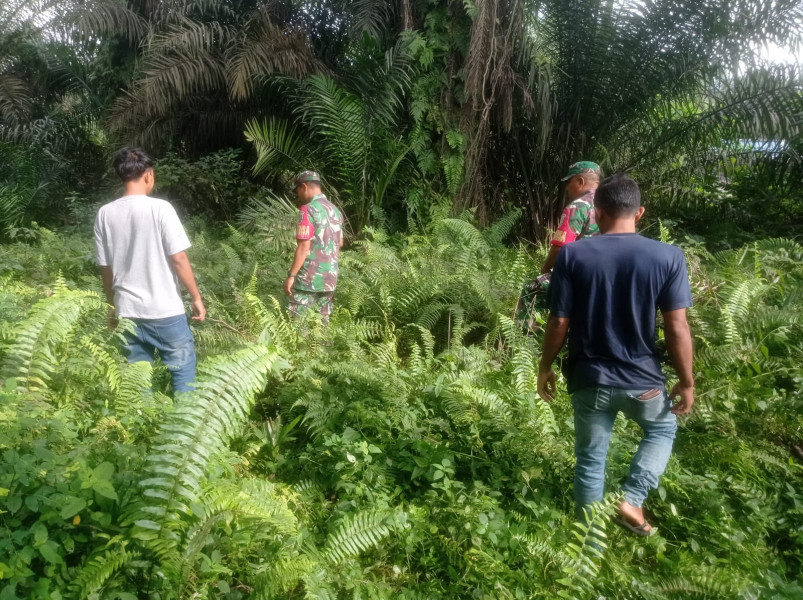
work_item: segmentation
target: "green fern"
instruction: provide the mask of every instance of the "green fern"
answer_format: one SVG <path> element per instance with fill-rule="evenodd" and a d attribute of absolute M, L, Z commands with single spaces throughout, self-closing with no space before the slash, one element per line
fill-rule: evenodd
<path fill-rule="evenodd" d="M 297 550 L 292 553 L 283 554 L 278 557 L 271 557 L 264 569 L 256 573 L 253 598 L 275 600 L 284 597 L 319 568 L 318 562 Z"/>
<path fill-rule="evenodd" d="M 298 520 L 289 506 L 293 499 L 288 491 L 268 481 L 259 479 L 246 479 L 239 482 L 224 482 L 213 485 L 204 491 L 204 500 L 208 514 L 224 511 L 229 511 L 242 521 L 254 522 L 249 526 L 260 528 L 262 535 L 276 533 L 286 536 L 294 536 L 298 534 L 299 528 Z"/>
<path fill-rule="evenodd" d="M 164 560 L 181 548 L 183 536 L 194 517 L 191 506 L 200 502 L 199 496 L 203 474 L 210 456 L 224 448 L 227 440 L 238 431 L 245 419 L 256 392 L 264 388 L 269 371 L 277 366 L 280 360 L 274 349 L 266 346 L 252 346 L 229 356 L 218 357 L 200 366 L 195 391 L 182 397 L 177 408 L 160 427 L 147 460 L 146 472 L 141 481 L 143 501 L 128 520 L 134 523 L 133 535 Z"/>
<path fill-rule="evenodd" d="M 254 294 L 246 291 L 245 298 L 246 305 L 256 320 L 261 331 L 260 340 L 269 343 L 273 343 L 278 347 L 291 352 L 296 349 L 299 341 L 299 334 L 288 314 L 281 310 L 279 303 L 273 296 L 269 297 L 271 307 L 269 308 Z"/>
<path fill-rule="evenodd" d="M 513 229 L 521 217 L 523 211 L 518 207 L 514 207 L 481 232 L 486 241 L 491 245 L 501 244 Z"/>
<path fill-rule="evenodd" d="M 383 540 L 390 535 L 393 530 L 399 527 L 399 519 L 403 517 L 403 513 L 395 513 L 384 510 L 363 510 L 346 519 L 328 539 L 326 544 L 322 551 L 323 556 L 332 563 L 338 563 L 349 557 L 356 556 L 372 548 L 378 547 Z"/>
<path fill-rule="evenodd" d="M 656 585 L 638 584 L 638 588 L 644 600 L 730 600 L 739 594 L 728 584 L 709 578 L 691 578 L 679 577 Z"/>
<path fill-rule="evenodd" d="M 119 360 L 119 356 L 116 356 L 92 341 L 89 337 L 83 336 L 79 342 L 79 347 L 85 350 L 93 360 L 94 365 L 97 369 L 104 377 L 111 392 L 115 394 L 119 392 L 123 381 L 123 363 Z"/>
<path fill-rule="evenodd" d="M 564 577 L 557 582 L 564 588 L 559 593 L 560 597 L 569 598 L 578 593 L 583 594 L 589 590 L 594 580 L 598 577 L 603 553 L 607 547 L 605 527 L 616 506 L 622 499 L 621 495 L 610 494 L 603 502 L 595 503 L 589 507 L 584 507 L 584 520 L 575 522 L 570 535 L 575 540 L 567 542 L 565 551 L 569 560 L 562 569 Z"/>
<path fill-rule="evenodd" d="M 128 552 L 125 548 L 120 546 L 108 549 L 89 558 L 69 585 L 72 596 L 77 600 L 92 597 L 99 593 L 105 584 L 124 568 L 137 558 L 137 554 Z"/>
<path fill-rule="evenodd" d="M 511 362 L 514 385 L 516 389 L 519 393 L 532 393 L 536 391 L 537 383 L 537 370 L 535 366 L 536 358 L 530 348 L 521 348 L 514 352 Z"/>
<path fill-rule="evenodd" d="M 464 244 L 478 255 L 483 256 L 490 252 L 490 248 L 489 243 L 478 229 L 468 221 L 461 219 L 443 219 L 435 224 L 435 234 L 450 241 Z"/>
<path fill-rule="evenodd" d="M 39 301 L 32 309 L 26 320 L 14 329 L 13 336 L 0 372 L 5 378 L 16 378 L 19 389 L 33 391 L 46 389 L 51 377 L 60 364 L 57 352 L 58 345 L 72 334 L 81 317 L 88 312 L 97 311 L 103 305 L 97 293 L 82 291 L 71 291 L 57 285 L 57 291 L 50 297 Z"/>

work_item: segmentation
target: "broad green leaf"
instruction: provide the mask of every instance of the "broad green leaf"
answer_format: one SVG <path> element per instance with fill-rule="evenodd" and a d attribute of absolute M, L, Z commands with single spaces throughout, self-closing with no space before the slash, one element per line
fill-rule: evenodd
<path fill-rule="evenodd" d="M 65 500 L 60 512 L 61 519 L 67 519 L 71 518 L 81 511 L 87 506 L 86 502 L 83 498 L 73 497 L 69 497 Z"/>
<path fill-rule="evenodd" d="M 31 527 L 31 531 L 34 537 L 34 542 L 36 545 L 40 545 L 44 543 L 48 540 L 48 531 L 45 525 L 41 522 L 37 522 Z"/>

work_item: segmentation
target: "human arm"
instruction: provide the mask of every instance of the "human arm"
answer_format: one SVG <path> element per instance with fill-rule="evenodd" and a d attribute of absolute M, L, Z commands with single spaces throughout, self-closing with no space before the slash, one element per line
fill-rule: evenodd
<path fill-rule="evenodd" d="M 549 273 L 552 269 L 557 259 L 559 253 L 562 246 L 551 244 L 548 254 L 541 268 L 541 274 Z"/>
<path fill-rule="evenodd" d="M 552 368 L 553 363 L 564 344 L 568 333 L 570 319 L 566 317 L 550 316 L 547 322 L 538 373 L 537 388 L 539 394 L 544 401 L 550 402 L 554 399 L 556 390 L 556 375 Z"/>
<path fill-rule="evenodd" d="M 664 334 L 666 345 L 672 365 L 678 377 L 678 381 L 669 394 L 671 398 L 679 397 L 679 401 L 673 405 L 671 412 L 677 415 L 684 415 L 689 413 L 694 402 L 694 384 L 692 366 L 693 349 L 689 326 L 687 321 L 685 308 L 674 310 L 662 311 L 664 322 Z"/>
<path fill-rule="evenodd" d="M 541 268 L 541 274 L 549 273 L 553 269 L 560 251 L 563 246 L 576 240 L 582 235 L 584 213 L 580 210 L 583 205 L 576 202 L 571 202 L 563 211 L 559 224 L 550 241 L 550 248 L 547 256 Z"/>
<path fill-rule="evenodd" d="M 285 280 L 283 287 L 284 291 L 287 295 L 291 295 L 295 276 L 302 267 L 309 254 L 311 246 L 311 239 L 298 239 L 294 257 L 288 276 Z"/>
<path fill-rule="evenodd" d="M 101 274 L 104 293 L 109 307 L 107 317 L 108 326 L 112 329 L 115 329 L 118 323 L 114 306 L 113 273 L 110 263 L 110 258 L 107 254 L 106 242 L 106 238 L 102 222 L 102 216 L 103 208 L 96 217 L 94 225 L 94 234 L 96 253 L 96 260 L 101 269 Z"/>
<path fill-rule="evenodd" d="M 118 320 L 115 313 L 114 302 L 113 279 L 113 272 L 111 266 L 106 266 L 101 266 L 101 271 L 104 293 L 106 297 L 109 308 L 107 318 L 108 324 L 111 329 L 117 328 Z"/>
<path fill-rule="evenodd" d="M 199 291 L 197 287 L 192 268 L 185 251 L 181 251 L 174 254 L 170 255 L 170 263 L 180 282 L 187 290 L 190 294 L 192 301 L 192 320 L 201 321 L 205 321 L 206 311 Z"/>
<path fill-rule="evenodd" d="M 189 260 L 186 254 L 186 249 L 190 247 L 190 242 L 176 212 L 171 205 L 165 202 L 162 206 L 161 232 L 163 249 L 167 256 L 172 269 L 181 283 L 191 296 L 192 306 L 192 321 L 205 321 L 206 309 L 201 298 Z"/>
<path fill-rule="evenodd" d="M 568 250 L 559 254 L 551 277 L 549 307 L 550 315 L 547 321 L 538 373 L 537 388 L 539 395 L 547 402 L 551 402 L 555 398 L 556 384 L 556 375 L 552 369 L 552 365 L 565 342 L 569 331 L 570 318 L 573 308 L 574 289 L 570 277 L 570 267 L 568 257 L 572 253 Z"/>

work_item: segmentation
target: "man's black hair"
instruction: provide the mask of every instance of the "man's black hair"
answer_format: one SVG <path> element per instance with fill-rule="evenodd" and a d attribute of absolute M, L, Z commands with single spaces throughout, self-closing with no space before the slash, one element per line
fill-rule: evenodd
<path fill-rule="evenodd" d="M 124 183 L 138 179 L 149 169 L 153 168 L 155 163 L 151 157 L 145 152 L 139 148 L 126 147 L 118 151 L 113 158 L 113 167 L 117 174 Z"/>
<path fill-rule="evenodd" d="M 637 183 L 625 173 L 617 173 L 603 180 L 597 188 L 594 197 L 594 204 L 610 216 L 616 218 L 635 214 L 640 206 L 640 191 Z"/>

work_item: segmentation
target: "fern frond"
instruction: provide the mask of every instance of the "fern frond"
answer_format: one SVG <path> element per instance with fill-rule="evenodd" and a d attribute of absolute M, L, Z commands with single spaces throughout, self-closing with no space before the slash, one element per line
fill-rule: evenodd
<path fill-rule="evenodd" d="M 3 377 L 17 379 L 19 389 L 34 391 L 46 388 L 50 378 L 59 365 L 59 358 L 55 355 L 57 345 L 68 338 L 72 333 L 80 318 L 87 312 L 99 309 L 102 305 L 99 295 L 93 292 L 60 289 L 58 293 L 39 301 L 32 309 L 25 321 L 14 328 L 13 337 L 0 372 Z"/>
<path fill-rule="evenodd" d="M 323 550 L 323 555 L 333 563 L 338 563 L 351 556 L 356 556 L 371 548 L 377 547 L 395 528 L 393 513 L 386 510 L 364 510 L 346 519 L 332 535 L 330 535 Z"/>
<path fill-rule="evenodd" d="M 513 355 L 511 362 L 515 388 L 520 393 L 532 393 L 536 391 L 537 385 L 537 369 L 535 365 L 535 354 L 528 348 L 519 348 Z"/>
<path fill-rule="evenodd" d="M 141 482 L 143 501 L 129 520 L 134 520 L 133 535 L 140 540 L 158 556 L 164 557 L 175 553 L 182 543 L 183 534 L 194 518 L 190 506 L 199 502 L 200 488 L 207 462 L 210 456 L 223 450 L 228 439 L 237 432 L 247 417 L 255 393 L 264 388 L 269 371 L 279 359 L 274 349 L 266 346 L 251 346 L 231 355 L 214 358 L 199 367 L 199 376 L 193 392 L 182 396 L 175 411 L 170 413 L 159 429 L 146 462 L 145 474 Z"/>
<path fill-rule="evenodd" d="M 527 553 L 533 558 L 537 559 L 542 562 L 553 562 L 562 567 L 568 562 L 565 553 L 555 550 L 548 542 L 548 540 L 538 538 L 534 534 L 522 533 L 512 534 L 512 538 L 516 540 L 525 548 Z"/>
<path fill-rule="evenodd" d="M 266 569 L 258 574 L 254 583 L 254 598 L 273 600 L 293 590 L 319 566 L 317 561 L 300 552 L 287 553 L 283 552 L 277 557 L 271 557 Z"/>
<path fill-rule="evenodd" d="M 490 251 L 490 247 L 488 242 L 477 228 L 468 221 L 460 219 L 443 219 L 436 224 L 435 231 L 441 238 L 453 244 L 456 242 L 461 243 L 471 249 L 480 256 L 486 256 Z"/>
<path fill-rule="evenodd" d="M 574 523 L 571 534 L 575 541 L 567 542 L 565 552 L 570 561 L 562 568 L 565 577 L 559 581 L 566 589 L 578 592 L 582 592 L 589 589 L 594 579 L 598 576 L 600 568 L 600 561 L 607 546 L 606 541 L 605 527 L 616 506 L 621 500 L 622 495 L 610 494 L 605 500 L 583 508 L 585 518 Z"/>
<path fill-rule="evenodd" d="M 654 585 L 639 583 L 637 587 L 645 600 L 729 600 L 738 596 L 737 591 L 727 584 L 710 578 L 698 577 L 687 578 L 683 577 L 679 577 Z"/>
<path fill-rule="evenodd" d="M 510 408 L 498 394 L 487 390 L 476 387 L 470 384 L 463 384 L 458 387 L 459 394 L 473 401 L 476 405 L 484 407 L 494 418 L 501 422 L 506 421 L 510 416 Z"/>
<path fill-rule="evenodd" d="M 261 533 L 274 532 L 284 536 L 294 536 L 298 534 L 298 520 L 290 509 L 287 491 L 279 489 L 277 485 L 262 479 L 246 479 L 236 483 L 232 482 L 217 483 L 204 491 L 204 501 L 210 513 L 229 511 L 244 523 L 254 522 L 248 526 L 267 529 Z"/>
<path fill-rule="evenodd" d="M 279 347 L 291 351 L 296 349 L 299 338 L 298 332 L 289 316 L 282 310 L 278 301 L 273 297 L 269 296 L 270 309 L 254 294 L 246 293 L 245 298 L 246 305 L 256 318 L 261 329 L 260 339 L 275 344 Z"/>
<path fill-rule="evenodd" d="M 95 368 L 104 376 L 111 392 L 116 394 L 119 391 L 122 384 L 123 376 L 122 361 L 118 360 L 119 357 L 114 355 L 94 342 L 87 336 L 83 336 L 79 342 L 79 346 L 87 352 L 93 358 Z"/>
<path fill-rule="evenodd" d="M 518 207 L 513 207 L 503 216 L 482 231 L 482 235 L 490 245 L 501 244 L 510 233 L 522 215 L 522 209 Z"/>
<path fill-rule="evenodd" d="M 76 599 L 90 598 L 99 592 L 108 581 L 133 560 L 137 559 L 137 554 L 128 552 L 125 548 L 117 547 L 92 556 L 81 568 L 76 576 L 69 584 L 69 589 Z"/>

